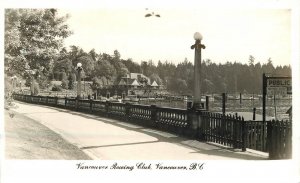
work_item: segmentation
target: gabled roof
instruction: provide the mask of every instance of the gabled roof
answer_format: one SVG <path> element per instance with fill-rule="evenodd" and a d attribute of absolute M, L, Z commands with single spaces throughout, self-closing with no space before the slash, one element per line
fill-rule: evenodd
<path fill-rule="evenodd" d="M 159 85 L 155 82 L 157 81 L 153 81 L 151 85 L 151 86 L 156 87 Z"/>
<path fill-rule="evenodd" d="M 148 77 L 141 73 L 129 73 L 129 75 L 128 73 L 126 77 L 132 79 L 137 79 L 138 81 L 139 77 L 141 78 L 145 78 L 146 79 L 148 84 L 150 83 L 150 79 Z"/>
<path fill-rule="evenodd" d="M 287 110 L 286 114 L 291 114 L 292 110 L 292 106 Z"/>
<path fill-rule="evenodd" d="M 131 86 L 140 86 L 140 85 L 136 79 L 135 78 L 131 84 Z"/>
<path fill-rule="evenodd" d="M 118 85 L 127 85 L 126 81 L 123 79 L 121 79 Z"/>

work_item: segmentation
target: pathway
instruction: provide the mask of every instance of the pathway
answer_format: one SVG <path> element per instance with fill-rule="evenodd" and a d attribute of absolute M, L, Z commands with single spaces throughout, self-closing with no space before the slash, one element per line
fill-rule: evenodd
<path fill-rule="evenodd" d="M 20 102 L 16 102 L 19 107 L 15 111 L 39 122 L 63 137 L 66 140 L 79 148 L 93 159 L 118 160 L 181 160 L 194 159 L 209 160 L 232 159 L 267 159 L 266 156 L 256 154 L 252 152 L 242 152 L 239 150 L 230 149 L 181 137 L 168 133 L 116 120 L 101 117 L 89 114 L 85 114 L 68 110 L 30 104 Z"/>

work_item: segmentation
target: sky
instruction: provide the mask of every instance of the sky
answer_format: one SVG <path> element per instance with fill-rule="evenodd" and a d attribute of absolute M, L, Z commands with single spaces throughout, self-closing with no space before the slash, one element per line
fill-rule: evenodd
<path fill-rule="evenodd" d="M 155 64 L 159 60 L 163 62 L 167 60 L 176 64 L 183 61 L 186 57 L 189 61 L 193 62 L 194 58 L 194 51 L 190 47 L 194 42 L 193 36 L 195 32 L 200 32 L 203 37 L 202 44 L 206 45 L 206 49 L 202 50 L 202 59 L 209 59 L 213 62 L 218 63 L 235 62 L 248 63 L 249 55 L 255 56 L 255 62 L 266 63 L 270 57 L 275 65 L 286 65 L 290 64 L 291 56 L 291 13 L 289 9 L 277 8 L 253 8 L 244 7 L 240 8 L 232 7 L 203 7 L 198 4 L 190 6 L 183 6 L 177 5 L 169 6 L 150 6 L 144 4 L 139 6 L 103 6 L 96 8 L 81 8 L 59 9 L 61 14 L 69 14 L 70 16 L 67 22 L 74 34 L 65 40 L 65 46 L 75 45 L 81 47 L 87 52 L 94 48 L 97 53 L 104 53 L 113 54 L 113 50 L 118 50 L 121 54 L 121 58 L 126 59 L 130 58 L 137 62 L 152 60 Z M 146 18 L 145 14 L 153 12 L 156 14 L 160 14 L 161 18 L 155 17 L 150 17 Z"/>

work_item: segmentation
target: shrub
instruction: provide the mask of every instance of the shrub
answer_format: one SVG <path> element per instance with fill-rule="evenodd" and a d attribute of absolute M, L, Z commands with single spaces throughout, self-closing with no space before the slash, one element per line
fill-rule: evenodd
<path fill-rule="evenodd" d="M 62 87 L 59 85 L 55 85 L 52 87 L 52 91 L 62 91 Z"/>
<path fill-rule="evenodd" d="M 63 89 L 67 89 L 68 87 L 68 80 L 64 79 L 63 78 L 62 83 L 61 85 Z"/>

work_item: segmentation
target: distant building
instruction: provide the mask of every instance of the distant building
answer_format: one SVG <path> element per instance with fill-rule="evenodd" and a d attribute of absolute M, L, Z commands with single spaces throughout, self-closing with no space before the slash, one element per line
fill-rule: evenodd
<path fill-rule="evenodd" d="M 157 94 L 159 90 L 163 89 L 163 86 L 159 86 L 156 81 L 151 82 L 150 78 L 149 78 L 141 73 L 130 73 L 123 77 L 116 83 L 118 84 L 113 85 L 112 84 L 110 88 L 103 89 L 102 92 L 101 92 L 102 94 L 104 89 L 105 91 L 111 93 L 116 94 L 120 96 L 125 94 L 126 96 L 129 95 L 141 95 L 139 96 L 146 95 L 152 95 Z"/>
<path fill-rule="evenodd" d="M 151 84 L 151 79 L 146 76 L 140 73 L 130 73 L 125 76 L 127 77 L 122 77 L 118 83 L 118 86 L 127 86 L 129 88 L 133 89 L 144 88 L 146 87 L 150 89 L 158 89 L 158 85 L 154 80 Z"/>

